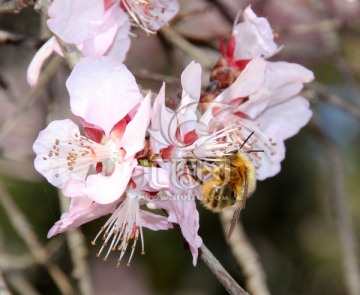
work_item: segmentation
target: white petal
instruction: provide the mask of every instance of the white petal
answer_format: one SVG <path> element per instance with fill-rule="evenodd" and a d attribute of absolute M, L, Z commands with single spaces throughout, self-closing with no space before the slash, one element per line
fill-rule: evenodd
<path fill-rule="evenodd" d="M 124 192 L 127 186 L 131 176 L 133 170 L 137 163 L 137 161 L 135 160 L 131 162 L 115 163 L 115 169 L 110 176 L 105 176 L 98 174 L 93 175 L 89 175 L 86 180 L 87 187 L 82 190 L 83 193 L 91 199 L 100 204 L 108 204 L 113 202 L 120 198 Z"/>
<path fill-rule="evenodd" d="M 33 149 L 36 154 L 36 157 L 34 163 L 36 170 L 46 177 L 50 183 L 57 187 L 62 187 L 66 181 L 71 179 L 78 180 L 84 180 L 90 166 L 83 166 L 78 169 L 70 170 L 67 164 L 66 155 L 56 156 L 54 146 L 56 139 L 66 142 L 74 142 L 77 138 L 76 133 L 79 137 L 80 133 L 78 126 L 70 120 L 66 120 L 52 121 L 47 128 L 40 132 L 38 137 L 33 145 Z M 52 156 L 48 155 L 52 152 Z"/>

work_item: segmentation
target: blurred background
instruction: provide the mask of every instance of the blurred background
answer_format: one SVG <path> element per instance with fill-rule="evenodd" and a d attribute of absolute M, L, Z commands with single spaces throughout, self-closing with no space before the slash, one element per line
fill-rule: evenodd
<path fill-rule="evenodd" d="M 257 190 L 248 201 L 241 215 L 242 223 L 248 238 L 257 252 L 267 278 L 267 284 L 271 294 L 307 294 L 360 294 L 358 278 L 358 249 L 360 222 L 360 135 L 359 131 L 360 109 L 360 0 L 269 0 L 263 1 L 211 0 L 183 1 L 180 13 L 171 25 L 150 38 L 136 29 L 126 64 L 133 72 L 142 88 L 158 91 L 164 77 L 153 74 L 166 75 L 171 105 L 180 91 L 178 76 L 193 58 L 209 68 L 203 76 L 204 84 L 208 83 L 210 69 L 219 57 L 220 40 L 230 37 L 235 16 L 250 4 L 257 15 L 266 17 L 278 35 L 277 43 L 284 46 L 283 50 L 272 59 L 299 63 L 314 71 L 316 80 L 305 88 L 303 95 L 309 99 L 314 113 L 312 120 L 300 133 L 286 142 L 286 156 L 280 173 L 274 177 L 258 183 Z M 95 256 L 98 249 L 90 244 L 107 217 L 88 223 L 72 235 L 61 235 L 48 240 L 46 236 L 49 229 L 60 218 L 61 212 L 58 192 L 33 169 L 32 143 L 49 120 L 71 118 L 68 95 L 64 85 L 69 72 L 65 64 L 60 65 L 53 76 L 35 94 L 26 84 L 26 69 L 36 51 L 50 35 L 44 28 L 44 20 L 31 6 L 16 14 L 0 14 L 0 171 L 1 175 L 0 202 L 0 294 L 6 294 L 4 280 L 13 294 L 62 294 L 51 275 L 62 269 L 74 287 L 79 291 L 78 276 L 89 271 L 92 294 L 198 294 L 226 294 L 226 291 L 200 259 L 197 266 L 193 268 L 191 255 L 176 231 L 154 232 L 144 229 L 146 256 L 138 250 L 130 267 L 115 268 L 115 258 L 105 263 Z M 232 256 L 224 237 L 218 215 L 205 210 L 198 204 L 200 215 L 200 235 L 207 246 L 236 280 L 246 288 L 246 277 Z M 76 251 L 86 255 L 87 264 L 75 264 L 73 258 Z M 187 42 L 185 47 L 179 46 L 179 40 Z"/>

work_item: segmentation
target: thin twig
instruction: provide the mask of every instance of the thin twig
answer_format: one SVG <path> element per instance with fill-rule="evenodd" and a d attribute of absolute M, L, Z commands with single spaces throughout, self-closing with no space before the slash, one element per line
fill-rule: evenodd
<path fill-rule="evenodd" d="M 0 270 L 5 272 L 9 270 L 11 271 L 16 270 L 24 270 L 29 268 L 35 264 L 37 264 L 37 262 L 31 254 L 15 255 L 7 254 L 1 248 L 0 255 Z M 52 240 L 46 245 L 46 250 L 50 258 L 54 256 L 59 250 L 63 244 L 65 240 L 60 237 Z"/>
<path fill-rule="evenodd" d="M 348 294 L 352 295 L 356 295 L 360 294 L 360 276 L 359 259 L 357 249 L 357 241 L 354 230 L 354 225 L 347 204 L 344 185 L 344 174 L 343 167 L 344 165 L 342 157 L 336 145 L 321 128 L 317 124 L 313 124 L 314 129 L 316 132 L 317 138 L 321 139 L 321 143 L 324 145 L 324 149 L 327 155 L 329 165 L 330 177 L 329 181 L 330 193 L 334 217 L 337 222 L 337 227 L 343 258 L 344 277 L 348 290 Z"/>
<path fill-rule="evenodd" d="M 324 33 L 330 31 L 338 30 L 343 24 L 343 22 L 337 19 L 324 19 L 326 20 L 322 20 L 315 23 L 307 23 L 292 25 L 281 28 L 277 30 L 280 35 L 285 34 L 293 35 L 296 34 L 298 35 L 314 33 Z"/>
<path fill-rule="evenodd" d="M 186 53 L 191 57 L 195 59 L 198 62 L 204 67 L 209 69 L 215 64 L 208 58 L 207 58 L 203 51 L 192 44 L 184 38 L 174 30 L 170 28 L 165 26 L 160 31 L 161 35 L 170 43 L 174 45 Z"/>
<path fill-rule="evenodd" d="M 306 84 L 306 89 L 312 90 L 316 92 L 316 95 L 312 98 L 319 98 L 328 103 L 342 110 L 358 120 L 360 120 L 360 109 L 358 106 L 352 105 L 346 102 L 346 99 L 334 93 L 326 86 L 318 82 L 313 82 L 307 85 Z"/>
<path fill-rule="evenodd" d="M 200 246 L 201 253 L 200 257 L 204 262 L 210 269 L 217 278 L 219 281 L 231 295 L 250 295 L 245 290 L 241 288 L 238 284 L 230 275 L 204 244 L 202 244 L 201 248 Z"/>
<path fill-rule="evenodd" d="M 136 77 L 139 78 L 151 80 L 159 82 L 164 82 L 168 84 L 174 84 L 179 85 L 181 81 L 180 80 L 179 78 L 165 75 L 160 74 L 152 72 L 147 71 L 149 70 L 143 69 L 138 69 L 130 68 L 131 73 Z"/>
<path fill-rule="evenodd" d="M 216 258 L 205 245 L 204 242 L 200 248 L 200 257 L 213 273 L 219 281 L 224 287 L 231 295 L 250 295 L 243 289 L 242 289 L 236 281 L 230 275 Z M 182 240 L 185 249 L 190 249 L 188 243 L 182 234 L 181 227 L 177 224 L 173 224 L 175 229 L 179 234 Z M 164 209 L 166 215 L 168 214 Z"/>
<path fill-rule="evenodd" d="M 38 263 L 42 265 L 46 268 L 61 292 L 65 295 L 75 294 L 74 290 L 68 278 L 64 273 L 58 266 L 54 264 L 49 261 L 49 255 L 46 250 L 39 242 L 35 233 L 31 227 L 31 223 L 27 219 L 26 217 L 14 202 L 7 192 L 3 187 L 3 183 L 0 183 L 0 202 L 8 216 L 8 217 L 14 228 L 18 234 L 23 240 L 29 249 L 35 259 Z"/>
<path fill-rule="evenodd" d="M 17 106 L 16 110 L 13 113 L 9 115 L 8 119 L 3 123 L 0 129 L 0 140 L 3 140 L 8 133 L 14 126 L 16 122 L 22 113 L 35 103 L 44 87 L 46 86 L 51 78 L 55 73 L 62 61 L 56 57 L 52 57 L 50 61 L 44 69 L 37 83 L 22 100 Z"/>
<path fill-rule="evenodd" d="M 0 294 L 3 295 L 9 295 L 12 293 L 10 293 L 3 277 L 3 274 L 0 270 Z"/>
<path fill-rule="evenodd" d="M 220 214 L 220 218 L 224 234 L 227 242 L 237 263 L 241 268 L 244 274 L 247 288 L 251 294 L 262 295 L 269 295 L 270 293 L 266 281 L 266 276 L 262 266 L 259 260 L 259 257 L 256 251 L 248 239 L 244 230 L 240 221 L 239 223 L 238 221 L 230 239 L 227 237 L 233 216 L 233 212 L 229 211 L 225 211 Z"/>
<path fill-rule="evenodd" d="M 80 229 L 74 229 L 66 232 L 66 236 L 73 264 L 73 268 L 72 275 L 79 283 L 79 287 L 82 294 L 87 295 L 93 295 L 93 288 L 91 282 L 89 267 L 87 261 L 88 251 L 85 245 L 85 238 L 83 234 Z M 59 189 L 59 198 L 61 210 L 63 212 L 67 212 L 69 205 L 68 198 L 65 198 Z"/>

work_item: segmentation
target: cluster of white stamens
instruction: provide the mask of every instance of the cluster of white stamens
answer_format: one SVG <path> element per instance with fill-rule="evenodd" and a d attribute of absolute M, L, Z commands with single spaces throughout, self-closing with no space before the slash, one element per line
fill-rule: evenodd
<path fill-rule="evenodd" d="M 120 253 L 119 257 L 117 260 L 116 267 L 120 267 L 120 263 L 128 248 L 130 246 L 131 250 L 127 265 L 130 266 L 130 262 L 133 256 L 137 242 L 140 237 L 142 248 L 141 254 L 145 255 L 144 248 L 143 235 L 140 217 L 140 201 L 144 198 L 136 193 L 128 192 L 125 199 L 101 229 L 95 238 L 92 242 L 92 246 L 96 244 L 96 240 L 102 235 L 103 243 L 97 255 L 99 258 L 104 249 L 108 248 L 105 257 L 102 259 L 106 262 L 111 251 L 119 251 Z"/>

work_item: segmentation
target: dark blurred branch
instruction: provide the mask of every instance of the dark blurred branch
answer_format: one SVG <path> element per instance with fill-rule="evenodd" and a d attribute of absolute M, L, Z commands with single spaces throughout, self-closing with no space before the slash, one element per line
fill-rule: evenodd
<path fill-rule="evenodd" d="M 16 291 L 16 294 L 25 295 L 41 295 L 34 287 L 25 276 L 23 273 L 17 271 L 15 272 L 11 272 L 6 276 L 10 286 Z M 1 293 L 0 294 L 3 295 L 2 291 Z"/>
<path fill-rule="evenodd" d="M 244 274 L 247 288 L 251 294 L 262 295 L 269 295 L 270 293 L 266 283 L 266 276 L 261 264 L 259 260 L 259 256 L 247 237 L 242 225 L 241 222 L 238 222 L 230 238 L 228 238 L 228 233 L 231 223 L 233 216 L 233 211 L 225 211 L 220 214 L 221 222 L 224 234 L 227 242 L 237 263 L 241 268 Z"/>
<path fill-rule="evenodd" d="M 296 34 L 298 35 L 314 33 L 323 33 L 325 32 L 337 30 L 341 28 L 343 24 L 343 22 L 337 19 L 326 19 L 315 23 L 308 23 L 292 25 L 287 26 L 280 29 L 278 31 L 279 34 Z"/>
<path fill-rule="evenodd" d="M 238 284 L 230 275 L 213 255 L 207 247 L 203 244 L 200 248 L 201 252 L 200 256 L 201 258 L 204 262 L 210 269 L 217 278 L 221 284 L 225 287 L 229 294 L 234 295 L 250 295 L 245 290 L 241 288 Z"/>
<path fill-rule="evenodd" d="M 5 253 L 4 249 L 0 249 L 0 270 L 4 271 L 4 272 L 16 270 L 24 270 L 33 266 L 38 263 L 33 257 L 33 256 L 29 254 L 17 255 L 13 255 Z M 64 241 L 63 237 L 59 237 L 51 240 L 45 247 L 48 254 L 49 258 L 53 257 L 59 250 L 62 245 L 63 245 Z"/>
<path fill-rule="evenodd" d="M 143 69 L 137 69 L 131 68 L 129 69 L 134 76 L 138 78 L 146 79 L 159 82 L 164 82 L 168 84 L 178 84 L 178 86 L 181 82 L 179 78 L 165 75 L 160 74 L 152 72 L 147 71 L 149 70 Z"/>
<path fill-rule="evenodd" d="M 0 130 L 0 140 L 3 140 L 8 134 L 14 126 L 17 120 L 21 115 L 24 112 L 31 106 L 35 103 L 44 87 L 46 86 L 60 65 L 62 61 L 60 58 L 53 57 L 45 67 L 41 74 L 37 84 L 32 88 L 30 90 L 26 96 L 22 99 L 20 103 L 17 104 L 17 108 L 13 113 L 9 115 L 6 121 L 1 125 Z"/>
<path fill-rule="evenodd" d="M 207 58 L 205 53 L 200 49 L 194 45 L 184 38 L 174 30 L 168 27 L 164 26 L 159 32 L 166 40 L 167 41 L 174 46 L 179 48 L 180 49 L 196 61 L 200 63 L 202 67 L 210 69 L 214 64 L 209 58 Z"/>
<path fill-rule="evenodd" d="M 12 0 L 2 3 L 0 3 L 0 14 L 3 13 L 17 13 L 21 11 L 24 8 L 28 6 L 33 5 L 35 1 L 33 0 Z"/>
<path fill-rule="evenodd" d="M 31 226 L 31 224 L 23 213 L 18 207 L 12 199 L 4 188 L 2 183 L 0 183 L 0 202 L 10 221 L 20 237 L 26 244 L 37 263 L 41 264 L 46 268 L 56 284 L 63 295 L 71 295 L 75 294 L 74 290 L 71 284 L 69 279 L 59 267 L 49 261 L 50 256 L 47 252 L 45 247 L 40 244 L 34 231 Z"/>
<path fill-rule="evenodd" d="M 360 278 L 359 259 L 357 249 L 357 240 L 355 235 L 353 222 L 347 205 L 344 183 L 344 173 L 343 169 L 344 165 L 341 154 L 336 145 L 322 129 L 319 125 L 313 124 L 314 129 L 318 138 L 320 139 L 326 153 L 329 166 L 330 175 L 329 184 L 331 195 L 331 200 L 333 204 L 334 216 L 337 224 L 337 228 L 343 257 L 344 276 L 348 290 L 348 294 L 352 295 L 356 295 L 360 294 Z"/>
<path fill-rule="evenodd" d="M 347 60 L 343 57 L 340 46 L 341 42 L 341 37 L 339 32 L 339 28 L 335 28 L 332 30 L 328 30 L 319 35 L 323 42 L 325 46 L 326 50 L 332 59 L 334 64 L 339 71 L 342 77 L 343 82 L 354 95 L 357 103 L 360 103 L 360 88 L 355 77 L 350 65 Z M 314 7 L 317 13 L 319 19 L 323 19 L 325 21 L 330 18 L 326 5 L 323 1 L 313 1 Z"/>
<path fill-rule="evenodd" d="M 308 95 L 310 99 L 316 99 L 318 98 L 342 110 L 358 120 L 360 120 L 360 107 L 353 105 L 349 104 L 346 100 L 346 99 L 332 92 L 327 86 L 322 84 L 318 82 L 313 82 L 305 86 L 306 88 L 310 90 L 315 91 L 315 95 Z"/>
<path fill-rule="evenodd" d="M 7 285 L 4 280 L 3 275 L 3 274 L 0 270 L 0 294 L 3 295 L 9 295 L 11 294 L 8 289 Z"/>

